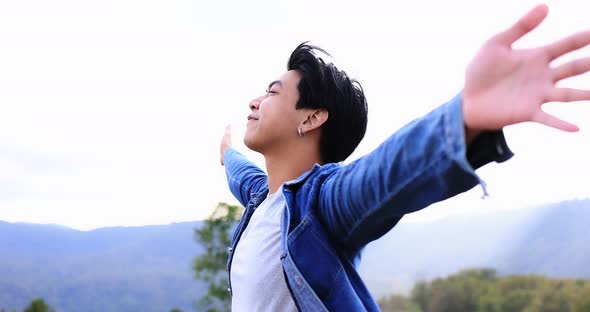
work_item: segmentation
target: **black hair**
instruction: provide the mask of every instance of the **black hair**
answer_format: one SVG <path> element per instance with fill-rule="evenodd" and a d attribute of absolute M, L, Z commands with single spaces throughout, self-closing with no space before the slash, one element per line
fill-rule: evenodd
<path fill-rule="evenodd" d="M 303 75 L 298 85 L 299 99 L 296 105 L 296 109 L 308 108 L 313 109 L 326 109 L 328 113 L 328 120 L 322 125 L 320 139 L 320 156 L 323 163 L 333 163 L 343 161 L 353 152 L 365 135 L 367 123 L 368 107 L 364 92 L 359 82 L 354 79 L 350 79 L 345 72 L 335 67 L 333 63 L 327 63 L 315 54 L 316 51 L 324 53 L 329 56 L 323 49 L 303 42 L 292 52 L 287 65 L 288 70 L 297 70 Z"/>

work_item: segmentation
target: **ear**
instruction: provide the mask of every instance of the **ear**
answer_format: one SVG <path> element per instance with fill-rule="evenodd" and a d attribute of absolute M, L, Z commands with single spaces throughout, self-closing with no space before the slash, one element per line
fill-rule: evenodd
<path fill-rule="evenodd" d="M 329 115 L 328 111 L 324 109 L 318 109 L 314 110 L 310 110 L 308 114 L 306 119 L 302 122 L 299 127 L 304 134 L 320 128 L 328 119 Z"/>

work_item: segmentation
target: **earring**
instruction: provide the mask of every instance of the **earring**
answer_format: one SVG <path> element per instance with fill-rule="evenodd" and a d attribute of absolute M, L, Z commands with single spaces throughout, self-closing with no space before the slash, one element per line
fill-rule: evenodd
<path fill-rule="evenodd" d="M 298 128 L 298 132 L 297 130 L 299 136 L 302 137 L 304 137 L 304 133 L 302 132 L 302 128 Z"/>

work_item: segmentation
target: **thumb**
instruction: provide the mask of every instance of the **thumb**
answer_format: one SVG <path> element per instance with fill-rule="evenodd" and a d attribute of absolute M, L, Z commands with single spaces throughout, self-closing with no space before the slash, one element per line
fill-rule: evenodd
<path fill-rule="evenodd" d="M 231 138 L 231 126 L 232 128 L 231 124 L 227 124 L 225 128 L 224 136 L 227 136 Z"/>
<path fill-rule="evenodd" d="M 531 10 L 526 14 L 519 19 L 516 23 L 506 30 L 502 32 L 495 35 L 492 40 L 507 46 L 511 45 L 516 41 L 534 29 L 544 20 L 548 13 L 548 7 L 543 4 L 537 6 Z"/>
<path fill-rule="evenodd" d="M 231 124 L 227 124 L 225 128 L 220 144 L 220 162 L 223 167 L 224 163 L 224 159 L 226 151 L 230 148 L 232 144 L 231 139 Z"/>

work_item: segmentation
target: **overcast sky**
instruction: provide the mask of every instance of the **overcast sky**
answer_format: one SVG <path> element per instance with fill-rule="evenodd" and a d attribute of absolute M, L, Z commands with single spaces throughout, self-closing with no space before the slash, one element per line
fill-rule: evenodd
<path fill-rule="evenodd" d="M 338 66 L 363 83 L 369 103 L 369 124 L 366 137 L 348 161 L 366 154 L 400 127 L 453 97 L 462 88 L 464 69 L 485 38 L 507 27 L 538 2 L 505 0 L 491 1 L 266 1 L 112 0 L 96 1 L 74 0 L 0 0 L 0 220 L 59 224 L 86 230 L 104 226 L 158 224 L 206 218 L 219 200 L 236 203 L 227 189 L 223 168 L 219 164 L 219 141 L 226 123 L 233 123 L 234 144 L 263 168 L 262 157 L 247 152 L 241 142 L 250 100 L 264 92 L 267 85 L 284 71 L 289 54 L 300 42 L 309 40 L 330 52 Z M 491 198 L 482 201 L 480 187 L 406 218 L 417 222 L 456 213 L 479 213 L 502 209 L 516 209 L 563 200 L 590 197 L 589 178 L 590 102 L 548 105 L 546 109 L 580 126 L 581 132 L 571 134 L 527 123 L 505 129 L 507 140 L 516 155 L 509 163 L 488 165 L 477 172 L 487 183 Z M 533 47 L 590 27 L 588 16 L 590 5 L 581 0 L 546 1 L 550 8 L 549 18 L 535 32 L 518 43 L 516 47 Z M 590 88 L 590 75 L 565 82 L 568 86 Z M 587 48 L 574 55 L 590 55 Z"/>

